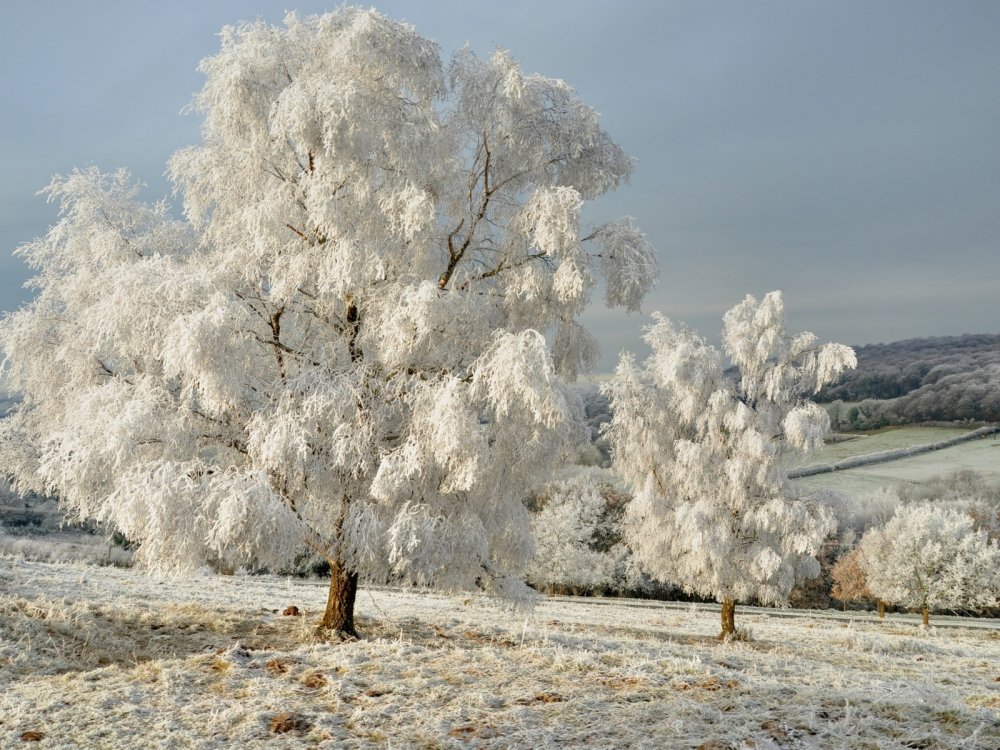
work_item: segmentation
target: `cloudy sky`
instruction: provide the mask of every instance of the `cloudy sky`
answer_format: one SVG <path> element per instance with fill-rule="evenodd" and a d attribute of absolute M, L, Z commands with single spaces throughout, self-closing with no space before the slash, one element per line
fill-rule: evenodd
<path fill-rule="evenodd" d="M 1000 2 L 981 0 L 698 1 L 597 0 L 385 0 L 375 6 L 438 42 L 446 55 L 467 43 L 483 56 L 500 45 L 512 51 L 527 71 L 565 79 L 602 114 L 605 129 L 639 162 L 632 184 L 591 206 L 587 218 L 595 222 L 632 214 L 659 251 L 664 275 L 643 312 L 658 310 L 714 336 L 722 313 L 746 295 L 782 288 L 791 327 L 855 345 L 921 336 L 1000 331 Z M 259 17 L 278 24 L 289 6 L 304 14 L 324 11 L 336 3 L 251 0 L 200 2 L 35 0 L 5 7 L 0 35 L 0 309 L 12 311 L 30 298 L 21 286 L 29 273 L 10 251 L 47 230 L 55 210 L 34 194 L 55 174 L 94 164 L 107 171 L 124 165 L 148 185 L 145 196 L 154 200 L 170 192 L 162 172 L 172 151 L 198 141 L 199 119 L 180 112 L 201 84 L 196 63 L 216 50 L 221 26 Z M 602 313 L 597 299 L 586 320 L 603 344 L 607 371 L 621 348 L 637 349 L 639 328 L 649 318 Z"/>

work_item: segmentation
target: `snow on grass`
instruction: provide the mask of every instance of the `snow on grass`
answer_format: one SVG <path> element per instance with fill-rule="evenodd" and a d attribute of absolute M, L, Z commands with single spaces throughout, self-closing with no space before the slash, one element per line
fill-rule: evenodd
<path fill-rule="evenodd" d="M 133 552 L 112 543 L 108 538 L 77 531 L 72 531 L 36 534 L 7 534 L 0 526 L 0 555 L 13 555 L 39 561 L 58 563 L 76 562 L 99 565 L 115 565 L 125 567 L 131 566 L 133 559 Z"/>
<path fill-rule="evenodd" d="M 326 596 L 324 582 L 263 577 L 200 576 L 187 579 L 155 579 L 131 570 L 48 564 L 3 557 L 0 574 L 0 746 L 20 746 L 23 732 L 41 732 L 45 748 L 118 747 L 544 748 L 549 747 L 640 748 L 935 748 L 1000 746 L 1000 636 L 994 629 L 921 629 L 894 619 L 882 624 L 814 616 L 786 619 L 759 613 L 737 615 L 754 634 L 752 642 L 719 644 L 717 614 L 698 608 L 681 609 L 601 601 L 545 600 L 528 620 L 471 598 L 414 591 L 362 590 L 357 604 L 365 640 L 332 644 L 317 637 L 314 626 Z M 287 605 L 299 606 L 306 616 L 282 616 Z"/>
<path fill-rule="evenodd" d="M 1000 433 L 991 436 L 932 452 L 882 463 L 848 469 L 796 479 L 795 485 L 816 489 L 828 489 L 849 494 L 861 494 L 886 486 L 904 484 L 919 484 L 933 478 L 952 474 L 961 470 L 971 470 L 989 481 L 1000 481 Z M 818 459 L 810 463 L 823 463 Z"/>

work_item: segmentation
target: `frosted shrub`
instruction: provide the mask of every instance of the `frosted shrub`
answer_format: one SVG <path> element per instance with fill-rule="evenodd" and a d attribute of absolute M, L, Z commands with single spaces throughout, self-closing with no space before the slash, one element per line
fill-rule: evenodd
<path fill-rule="evenodd" d="M 605 500 L 598 488 L 589 482 L 569 480 L 548 486 L 538 497 L 539 509 L 532 514 L 531 526 L 536 548 L 535 555 L 527 570 L 527 581 L 537 588 L 593 589 L 610 584 L 615 559 L 607 552 L 597 548 L 602 522 L 607 513 Z"/>

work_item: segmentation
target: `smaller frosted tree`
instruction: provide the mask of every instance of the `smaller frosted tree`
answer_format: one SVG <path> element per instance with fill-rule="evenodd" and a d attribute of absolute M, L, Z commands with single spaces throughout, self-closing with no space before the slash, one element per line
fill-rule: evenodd
<path fill-rule="evenodd" d="M 975 531 L 972 517 L 954 508 L 938 507 L 928 504 L 900 506 L 893 517 L 883 526 L 868 530 L 861 542 L 861 560 L 870 590 L 880 600 L 921 610 L 924 626 L 928 626 L 930 609 L 966 607 L 975 609 L 994 606 L 1000 603 L 1000 548 L 983 530 Z"/>
<path fill-rule="evenodd" d="M 780 292 L 771 292 L 759 302 L 751 295 L 724 316 L 723 345 L 740 374 L 730 380 L 718 351 L 693 332 L 658 316 L 643 336 L 653 351 L 642 367 L 628 354 L 624 354 L 613 379 L 605 386 L 614 416 L 606 429 L 615 466 L 635 494 L 626 516 L 626 540 L 641 563 L 658 580 L 676 583 L 689 592 L 717 598 L 722 605 L 722 638 L 735 634 L 734 612 L 737 601 L 755 600 L 769 604 L 785 604 L 794 584 L 819 572 L 814 555 L 835 525 L 830 513 L 818 504 L 796 499 L 787 480 L 787 453 L 805 453 L 820 446 L 830 425 L 826 412 L 804 397 L 836 379 L 844 369 L 857 364 L 853 349 L 839 344 L 818 345 L 813 333 L 787 334 Z"/>
<path fill-rule="evenodd" d="M 870 600 L 874 598 L 867 585 L 867 581 L 862 563 L 860 546 L 841 556 L 833 567 L 832 572 L 833 585 L 831 591 L 831 597 L 843 602 L 845 610 L 849 602 Z M 878 602 L 880 617 L 883 613 L 882 602 Z"/>

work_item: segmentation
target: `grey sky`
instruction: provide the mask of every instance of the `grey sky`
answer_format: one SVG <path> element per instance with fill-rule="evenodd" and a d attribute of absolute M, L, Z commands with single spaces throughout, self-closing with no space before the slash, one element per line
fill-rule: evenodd
<path fill-rule="evenodd" d="M 1000 329 L 1000 1 L 927 2 L 878 0 L 721 2 L 576 2 L 448 0 L 421 2 L 377 2 L 377 8 L 439 42 L 446 55 L 467 42 L 483 56 L 499 45 L 510 49 L 527 71 L 565 79 L 602 114 L 605 128 L 639 163 L 632 184 L 595 204 L 587 217 L 596 222 L 631 213 L 659 250 L 664 276 L 643 312 L 658 309 L 715 337 L 723 311 L 749 294 L 783 289 L 791 327 L 852 344 Z M 147 198 L 160 198 L 170 190 L 162 174 L 171 152 L 198 140 L 198 119 L 179 112 L 202 83 L 196 63 L 216 50 L 221 26 L 259 17 L 278 24 L 286 7 L 312 14 L 335 4 L 291 1 L 139 2 L 35 0 L 5 7 L 0 28 L 0 157 L 0 309 L 14 309 L 30 297 L 21 285 L 29 273 L 9 251 L 47 230 L 56 213 L 35 194 L 55 174 L 94 164 L 107 171 L 123 165 L 148 184 Z M 643 316 L 608 315 L 596 302 L 585 318 L 606 349 L 602 369 L 610 369 L 620 348 L 635 349 Z"/>

